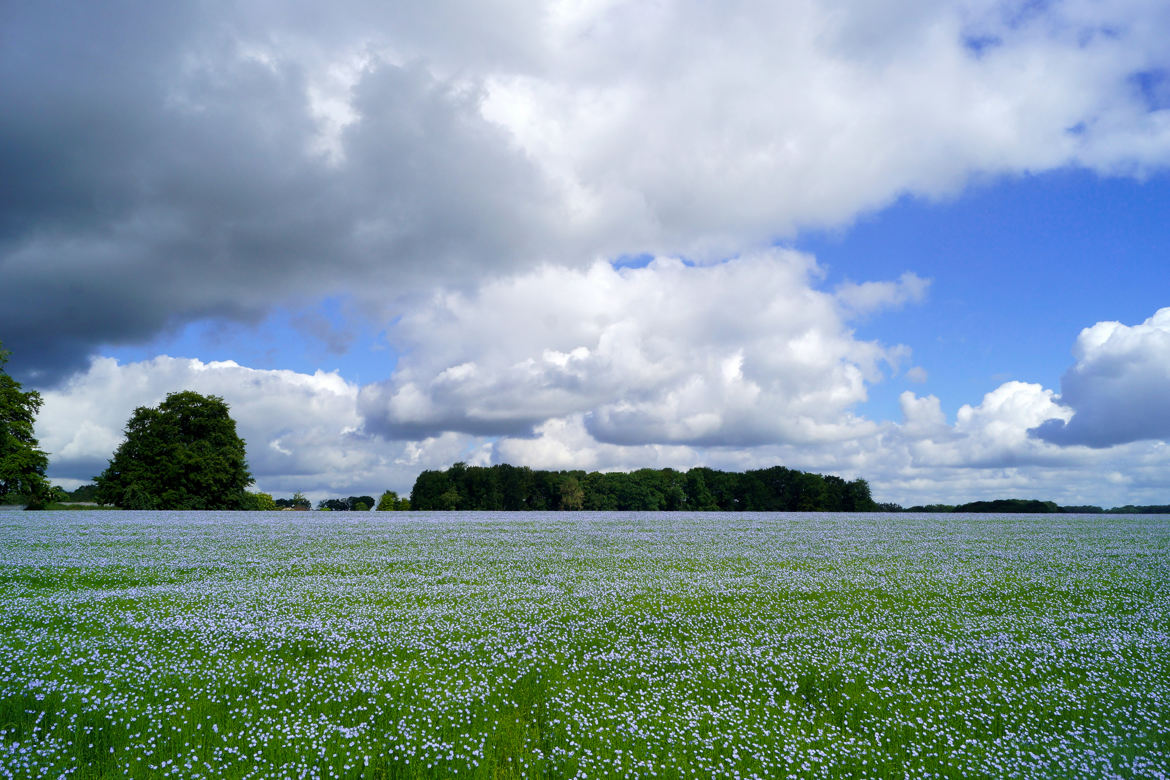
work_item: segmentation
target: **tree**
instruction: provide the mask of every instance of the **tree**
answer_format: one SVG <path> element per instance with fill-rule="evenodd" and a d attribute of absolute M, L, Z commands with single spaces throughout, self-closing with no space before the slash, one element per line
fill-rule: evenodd
<path fill-rule="evenodd" d="M 411 509 L 408 499 L 400 498 L 396 492 L 391 490 L 387 490 L 380 497 L 376 507 L 376 511 L 402 511 Z"/>
<path fill-rule="evenodd" d="M 254 511 L 272 511 L 278 508 L 276 503 L 271 494 L 260 492 L 247 492 L 246 509 Z"/>
<path fill-rule="evenodd" d="M 77 488 L 70 493 L 68 499 L 73 502 L 78 502 L 97 503 L 97 489 L 96 485 L 90 484 L 86 484 Z"/>
<path fill-rule="evenodd" d="M 42 507 L 50 499 L 50 486 L 45 476 L 49 458 L 40 448 L 34 434 L 34 421 L 43 401 L 36 391 L 23 392 L 21 385 L 9 376 L 3 369 L 10 353 L 0 348 L 0 497 L 9 494 L 20 495 L 30 508 Z"/>
<path fill-rule="evenodd" d="M 846 502 L 845 511 L 867 512 L 874 511 L 875 506 L 867 480 L 859 478 L 848 483 L 846 490 Z"/>
<path fill-rule="evenodd" d="M 374 497 L 367 495 L 361 496 L 349 496 L 346 500 L 347 508 L 351 511 L 370 511 L 375 505 Z"/>
<path fill-rule="evenodd" d="M 444 497 L 453 487 L 446 472 L 434 470 L 423 470 L 416 479 L 410 497 L 410 504 L 413 508 L 423 510 L 435 510 L 453 508 L 445 505 Z M 455 499 L 458 502 L 458 494 L 456 490 Z"/>
<path fill-rule="evenodd" d="M 313 507 L 309 499 L 303 495 L 302 491 L 296 491 L 291 499 L 283 498 L 275 499 L 275 504 L 278 509 L 293 509 L 308 510 Z"/>
<path fill-rule="evenodd" d="M 692 511 L 717 511 L 719 508 L 714 496 L 707 485 L 702 471 L 698 469 L 693 469 L 687 472 L 685 490 L 687 507 Z"/>
<path fill-rule="evenodd" d="M 561 508 L 565 510 L 579 510 L 583 508 L 585 493 L 577 477 L 571 475 L 566 477 L 561 483 L 560 488 Z"/>
<path fill-rule="evenodd" d="M 219 396 L 204 396 L 192 391 L 170 393 L 158 407 L 137 407 L 127 423 L 124 440 L 115 452 L 106 470 L 96 478 L 99 501 L 123 508 L 152 509 L 238 509 L 250 506 L 246 488 L 252 481 L 245 459 L 245 443 L 238 435 L 227 404 Z"/>
<path fill-rule="evenodd" d="M 370 496 L 350 496 L 344 499 L 340 498 L 323 499 L 318 502 L 318 510 L 341 511 L 369 511 L 374 505 L 374 499 Z"/>

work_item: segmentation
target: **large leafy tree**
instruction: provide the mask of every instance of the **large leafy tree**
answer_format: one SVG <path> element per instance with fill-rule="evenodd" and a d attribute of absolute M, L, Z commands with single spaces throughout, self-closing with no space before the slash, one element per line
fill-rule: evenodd
<path fill-rule="evenodd" d="M 36 391 L 23 391 L 22 386 L 3 370 L 10 353 L 0 348 L 0 497 L 10 494 L 20 496 L 32 509 L 41 506 L 50 499 L 50 487 L 45 477 L 48 461 L 47 455 L 40 449 L 34 434 L 34 421 L 43 401 Z"/>
<path fill-rule="evenodd" d="M 158 407 L 138 407 L 126 425 L 124 441 L 115 452 L 106 470 L 95 479 L 100 501 L 128 509 L 241 509 L 252 506 L 245 488 L 253 481 L 245 460 L 245 443 L 238 435 L 227 404 L 219 396 L 205 396 L 189 390 L 170 394 Z"/>

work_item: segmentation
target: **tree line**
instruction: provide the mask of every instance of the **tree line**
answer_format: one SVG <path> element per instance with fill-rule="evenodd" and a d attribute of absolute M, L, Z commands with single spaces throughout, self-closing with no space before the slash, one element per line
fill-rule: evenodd
<path fill-rule="evenodd" d="M 1108 509 L 1095 505 L 1059 505 L 1054 502 L 1029 499 L 996 499 L 970 502 L 958 505 L 939 504 L 919 505 L 903 509 L 899 507 L 895 510 L 914 513 L 924 512 L 959 513 L 1035 513 L 1108 514 L 1170 514 L 1170 505 L 1127 505 Z"/>
<path fill-rule="evenodd" d="M 877 511 L 881 508 L 872 499 L 868 483 L 863 479 L 847 481 L 841 477 L 804 472 L 780 466 L 742 472 L 726 472 L 700 466 L 684 472 L 671 469 L 642 469 L 630 472 L 547 471 L 506 464 L 477 467 L 458 462 L 446 470 L 424 470 L 415 481 L 410 497 L 410 506 L 415 510 L 578 511 Z"/>

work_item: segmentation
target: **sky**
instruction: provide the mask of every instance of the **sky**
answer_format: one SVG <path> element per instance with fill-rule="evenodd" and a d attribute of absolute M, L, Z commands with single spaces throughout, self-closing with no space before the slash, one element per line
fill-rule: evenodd
<path fill-rule="evenodd" d="M 54 483 L 75 488 L 103 470 L 132 411 L 184 388 L 222 396 L 231 406 L 258 489 L 283 497 L 407 493 L 419 471 L 459 462 L 600 470 L 701 466 L 737 470 L 778 465 L 869 480 L 875 500 L 910 504 L 1015 497 L 1104 505 L 1170 503 L 1170 20 L 1165 0 L 791 0 L 725 3 L 600 1 L 256 2 L 0 2 L 0 342 L 13 353 L 6 370 L 44 398 L 36 429 Z"/>

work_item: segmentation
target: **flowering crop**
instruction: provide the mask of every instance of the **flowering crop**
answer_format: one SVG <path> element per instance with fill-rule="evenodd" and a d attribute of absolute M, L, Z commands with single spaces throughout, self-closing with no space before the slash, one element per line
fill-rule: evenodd
<path fill-rule="evenodd" d="M 0 777 L 662 777 L 948 777 L 1161 776 L 1170 765 L 1170 518 L 1159 516 L 1052 516 L 783 514 L 559 514 L 2 512 L 0 516 Z"/>

